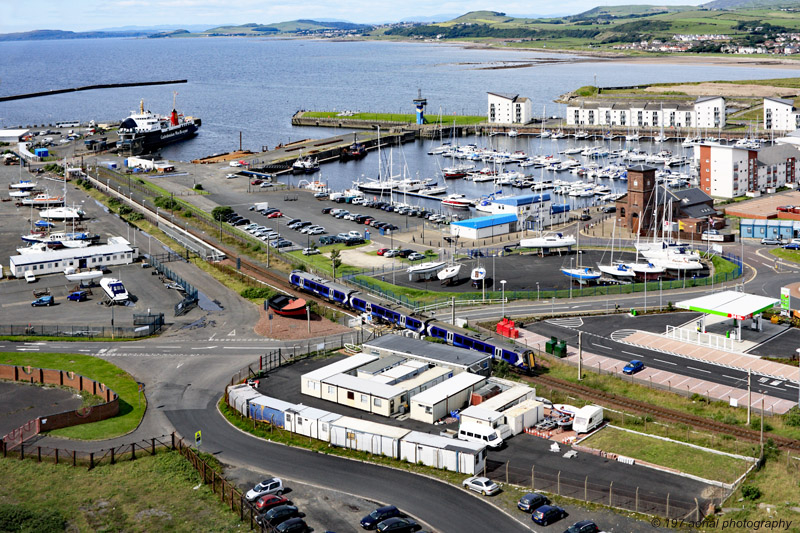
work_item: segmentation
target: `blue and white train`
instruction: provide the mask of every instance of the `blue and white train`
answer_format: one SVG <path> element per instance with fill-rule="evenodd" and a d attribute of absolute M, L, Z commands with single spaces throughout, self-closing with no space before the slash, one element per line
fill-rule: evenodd
<path fill-rule="evenodd" d="M 435 319 L 422 316 L 417 316 L 346 286 L 303 271 L 294 270 L 289 277 L 290 284 L 300 290 L 317 295 L 331 302 L 353 310 L 361 314 L 369 314 L 375 322 L 391 324 L 412 331 L 418 336 L 427 336 L 439 339 L 452 346 L 474 350 L 492 355 L 494 360 L 501 360 L 526 373 L 531 373 L 535 367 L 534 353 L 529 350 L 510 349 L 508 340 L 486 335 L 476 338 L 463 329 Z"/>

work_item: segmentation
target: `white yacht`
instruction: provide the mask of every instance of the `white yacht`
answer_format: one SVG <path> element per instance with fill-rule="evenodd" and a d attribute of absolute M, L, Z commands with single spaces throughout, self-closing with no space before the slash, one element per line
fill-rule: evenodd
<path fill-rule="evenodd" d="M 559 232 L 554 234 L 548 234 L 538 237 L 526 239 L 522 239 L 520 242 L 520 247 L 527 248 L 544 248 L 542 249 L 569 247 L 576 245 L 576 239 L 570 235 L 565 236 Z"/>

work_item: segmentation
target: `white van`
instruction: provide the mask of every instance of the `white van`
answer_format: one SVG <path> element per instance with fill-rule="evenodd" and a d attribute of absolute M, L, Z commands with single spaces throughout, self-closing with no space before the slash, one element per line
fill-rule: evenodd
<path fill-rule="evenodd" d="M 500 448 L 503 444 L 503 440 L 498 434 L 495 428 L 489 426 L 476 424 L 461 424 L 459 428 L 458 437 L 459 439 L 479 442 L 493 448 Z"/>

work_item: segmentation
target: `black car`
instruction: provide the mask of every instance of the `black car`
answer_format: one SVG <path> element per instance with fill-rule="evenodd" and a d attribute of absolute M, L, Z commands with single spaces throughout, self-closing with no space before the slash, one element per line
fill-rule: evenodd
<path fill-rule="evenodd" d="M 603 214 L 604 213 L 615 213 L 616 211 L 616 207 L 614 206 L 607 206 L 602 209 Z"/>
<path fill-rule="evenodd" d="M 544 505 L 536 509 L 532 514 L 532 520 L 536 523 L 540 525 L 546 526 L 567 516 L 567 512 L 561 507 L 548 505 Z"/>
<path fill-rule="evenodd" d="M 367 530 L 373 530 L 377 527 L 379 523 L 390 518 L 402 516 L 399 510 L 396 506 L 391 505 L 378 508 L 373 511 L 368 515 L 362 518 L 360 522 L 361 527 Z"/>
<path fill-rule="evenodd" d="M 414 533 L 421 530 L 421 526 L 413 520 L 406 518 L 394 517 L 396 518 L 390 518 L 379 523 L 376 529 L 380 533 Z"/>
<path fill-rule="evenodd" d="M 356 237 L 350 236 L 345 240 L 345 244 L 349 246 L 360 244 L 362 244 L 366 241 L 361 237 Z"/>
<path fill-rule="evenodd" d="M 332 207 L 326 207 L 321 210 L 322 215 L 323 214 L 329 214 L 332 209 Z"/>
<path fill-rule="evenodd" d="M 399 229 L 398 226 L 397 226 L 393 224 L 389 224 L 382 229 L 387 230 L 395 231 Z"/>
<path fill-rule="evenodd" d="M 531 512 L 544 505 L 549 504 L 549 499 L 544 495 L 537 493 L 528 493 L 519 500 L 517 505 L 519 509 L 527 512 Z"/>
<path fill-rule="evenodd" d="M 266 209 L 260 210 L 259 212 L 264 215 L 268 215 L 272 213 L 280 211 L 280 209 L 276 208 L 268 208 Z"/>
<path fill-rule="evenodd" d="M 286 222 L 287 226 L 288 226 L 292 224 L 301 222 L 303 220 L 298 218 L 294 218 Z"/>
<path fill-rule="evenodd" d="M 246 218 L 243 218 L 232 224 L 235 226 L 240 226 L 244 225 L 251 224 L 251 222 L 250 220 Z"/>
<path fill-rule="evenodd" d="M 291 518 L 279 524 L 275 529 L 276 532 L 281 533 L 308 533 L 313 531 L 301 517 L 294 517 L 296 518 Z"/>
<path fill-rule="evenodd" d="M 328 245 L 336 243 L 337 241 L 335 236 L 321 236 L 318 241 L 320 245 Z"/>
<path fill-rule="evenodd" d="M 382 208 L 383 210 L 388 212 L 392 212 L 395 210 L 394 206 L 390 205 L 387 205 Z"/>
<path fill-rule="evenodd" d="M 591 215 L 587 213 L 582 213 L 580 216 L 580 220 L 583 221 L 587 221 L 591 220 Z"/>
<path fill-rule="evenodd" d="M 262 514 L 257 517 L 256 520 L 259 524 L 274 527 L 292 518 L 298 517 L 301 518 L 306 514 L 299 512 L 298 508 L 292 505 L 282 505 L 273 508 Z"/>
<path fill-rule="evenodd" d="M 403 249 L 399 251 L 399 256 L 403 258 L 406 258 L 410 255 L 416 251 L 409 249 Z"/>
<path fill-rule="evenodd" d="M 599 533 L 600 529 L 598 527 L 593 521 L 587 520 L 577 522 L 568 528 L 564 533 Z"/>
<path fill-rule="evenodd" d="M 223 217 L 223 220 L 227 222 L 234 218 L 239 217 L 239 215 L 235 212 L 233 212 L 228 214 Z"/>

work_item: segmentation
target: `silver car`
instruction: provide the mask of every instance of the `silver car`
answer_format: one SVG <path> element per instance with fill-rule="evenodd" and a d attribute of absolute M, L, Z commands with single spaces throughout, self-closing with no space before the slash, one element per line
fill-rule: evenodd
<path fill-rule="evenodd" d="M 488 478 L 484 477 L 474 476 L 463 481 L 462 484 L 465 488 L 481 493 L 483 495 L 494 495 L 500 491 L 500 487 Z"/>
<path fill-rule="evenodd" d="M 283 494 L 284 488 L 281 478 L 273 477 L 265 480 L 258 484 L 252 489 L 247 492 L 245 498 L 246 496 L 247 501 L 252 502 L 263 496 L 274 494 L 279 496 Z"/>

